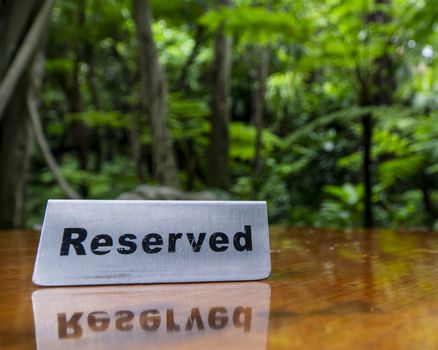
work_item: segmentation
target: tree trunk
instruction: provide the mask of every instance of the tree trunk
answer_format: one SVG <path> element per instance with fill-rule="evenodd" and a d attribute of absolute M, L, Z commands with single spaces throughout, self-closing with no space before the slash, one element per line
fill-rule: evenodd
<path fill-rule="evenodd" d="M 18 0 L 5 0 L 0 3 L 0 101 L 2 106 L 0 112 L 0 228 L 22 227 L 24 223 L 25 196 L 25 185 L 29 160 L 29 155 L 31 135 L 30 120 L 26 106 L 27 93 L 32 81 L 30 66 L 46 23 L 48 19 L 53 1 L 47 0 L 34 1 Z"/>
<path fill-rule="evenodd" d="M 253 162 L 254 169 L 253 180 L 253 198 L 255 198 L 260 187 L 259 180 L 262 164 L 262 149 L 263 143 L 262 136 L 264 124 L 264 118 L 263 118 L 265 106 L 265 99 L 266 87 L 269 65 L 269 49 L 267 46 L 260 48 L 260 60 L 257 71 L 256 84 L 255 90 L 253 93 L 253 101 L 252 105 L 253 109 L 252 118 L 256 129 L 255 146 L 255 154 Z"/>
<path fill-rule="evenodd" d="M 143 170 L 143 156 L 141 138 L 141 124 L 139 115 L 134 114 L 130 121 L 130 141 L 134 159 L 136 167 L 136 173 L 139 183 L 145 183 L 145 178 Z"/>
<path fill-rule="evenodd" d="M 195 34 L 195 43 L 193 48 L 189 56 L 181 69 L 178 86 L 178 90 L 181 92 L 185 92 L 188 88 L 188 78 L 190 69 L 199 53 L 204 36 L 204 26 L 197 26 Z"/>
<path fill-rule="evenodd" d="M 30 83 L 31 79 L 29 69 L 23 75 L 16 88 L 16 92 L 13 97 L 9 100 L 9 105 L 5 111 L 3 120 L 0 126 L 0 228 L 23 227 L 25 222 L 25 185 L 29 164 L 31 137 L 31 131 L 28 114 L 26 107 L 26 97 L 27 87 Z"/>
<path fill-rule="evenodd" d="M 77 38 L 77 42 L 75 46 L 75 54 L 73 71 L 70 98 L 70 108 L 73 113 L 80 113 L 84 111 L 81 87 L 80 78 L 80 66 L 85 58 L 86 43 L 82 42 L 81 38 Z M 88 129 L 84 122 L 78 119 L 73 121 L 71 126 L 73 139 L 75 147 L 79 168 L 81 170 L 87 170 L 88 166 L 89 144 Z M 86 0 L 79 0 L 76 16 L 76 24 L 80 31 L 84 27 L 86 19 Z M 82 196 L 87 197 L 88 189 L 86 185 L 82 184 L 79 189 Z"/>
<path fill-rule="evenodd" d="M 157 51 L 152 32 L 152 26 L 153 20 L 149 0 L 133 0 L 133 15 L 137 30 L 140 82 L 141 86 L 140 91 L 140 95 L 142 111 L 148 115 L 151 127 L 152 149 L 152 156 L 154 177 L 159 184 L 176 187 L 179 187 L 178 172 L 175 153 L 167 119 L 167 89 L 164 70 L 160 64 Z"/>
<path fill-rule="evenodd" d="M 88 73 L 86 77 L 92 105 L 95 110 L 98 111 L 101 109 L 101 102 L 100 98 L 98 84 L 96 83 L 95 58 L 95 53 L 93 45 L 91 43 L 87 43 L 85 50 L 86 54 L 85 53 L 86 58 L 89 68 Z M 100 173 L 102 169 L 104 159 L 105 141 L 105 126 L 99 126 L 93 136 L 96 140 L 95 145 L 95 150 L 96 156 L 94 165 L 93 170 L 98 173 Z"/>
<path fill-rule="evenodd" d="M 432 187 L 431 181 L 424 168 L 421 172 L 420 178 L 422 195 L 423 206 L 427 216 L 426 220 L 428 228 L 431 232 L 434 228 L 434 225 L 438 217 L 438 213 L 432 198 L 430 191 Z"/>
<path fill-rule="evenodd" d="M 369 82 L 358 70 L 358 79 L 361 85 L 360 104 L 363 106 L 373 106 L 388 104 L 392 103 L 392 94 L 395 89 L 395 83 L 393 71 L 393 62 L 392 57 L 388 52 L 384 52 L 381 56 L 375 59 L 372 63 L 372 69 Z M 362 143 L 363 157 L 362 172 L 364 187 L 364 209 L 363 224 L 365 228 L 372 228 L 374 224 L 373 205 L 372 201 L 373 183 L 372 139 L 373 131 L 373 118 L 372 113 L 368 113 L 362 117 L 362 128 L 363 132 Z M 366 16 L 367 24 L 375 23 L 383 25 L 388 23 L 392 20 L 389 14 L 389 6 L 392 0 L 374 0 L 380 6 L 377 10 L 370 13 Z"/>
<path fill-rule="evenodd" d="M 366 115 L 362 117 L 362 142 L 363 156 L 362 169 L 364 189 L 364 211 L 363 224 L 365 228 L 372 228 L 374 224 L 372 206 L 373 208 L 372 199 L 372 165 L 373 167 L 372 160 L 371 150 L 372 144 L 373 122 L 371 113 L 367 113 Z"/>
<path fill-rule="evenodd" d="M 215 55 L 213 65 L 212 115 L 211 116 L 211 165 L 212 185 L 223 190 L 228 190 L 230 185 L 229 164 L 229 143 L 228 126 L 230 119 L 230 91 L 231 69 L 231 54 L 232 38 L 224 33 L 221 27 L 216 34 L 215 45 Z M 220 4 L 226 6 L 230 6 L 231 0 L 219 0 Z"/>

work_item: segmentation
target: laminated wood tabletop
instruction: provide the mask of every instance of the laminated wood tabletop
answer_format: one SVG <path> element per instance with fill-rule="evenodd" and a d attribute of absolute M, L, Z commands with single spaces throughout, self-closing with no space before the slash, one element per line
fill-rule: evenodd
<path fill-rule="evenodd" d="M 0 349 L 128 349 L 132 348 L 151 349 L 419 349 L 438 349 L 438 233 L 422 232 L 303 229 L 270 227 L 272 274 L 268 280 L 249 282 L 203 283 L 119 286 L 44 288 L 33 285 L 31 279 L 39 236 L 36 231 L 0 231 Z"/>

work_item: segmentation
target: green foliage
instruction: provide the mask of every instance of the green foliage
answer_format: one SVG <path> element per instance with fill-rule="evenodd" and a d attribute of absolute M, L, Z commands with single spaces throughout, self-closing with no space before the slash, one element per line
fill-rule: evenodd
<path fill-rule="evenodd" d="M 384 162 L 379 166 L 378 171 L 378 176 L 379 180 L 383 185 L 388 187 L 394 185 L 399 181 L 404 180 L 415 175 L 419 170 L 425 159 L 423 155 L 414 155 L 406 157 L 393 159 Z"/>
<path fill-rule="evenodd" d="M 438 7 L 433 0 L 416 1 L 393 0 L 390 5 L 370 0 L 359 2 L 353 0 L 307 1 L 278 0 L 266 1 L 234 0 L 231 7 L 218 6 L 217 2 L 206 0 L 151 1 L 154 23 L 152 29 L 160 61 L 164 68 L 169 94 L 167 104 L 168 118 L 184 189 L 205 190 L 210 189 L 210 169 L 211 95 L 215 32 L 222 29 L 233 38 L 229 140 L 231 182 L 230 195 L 236 199 L 268 200 L 270 221 L 305 226 L 361 227 L 363 218 L 363 116 L 371 114 L 373 122 L 372 155 L 373 210 L 377 227 L 437 228 L 438 194 L 438 116 L 437 83 Z M 139 157 L 144 181 L 152 184 L 150 117 L 140 113 L 136 32 L 129 0 L 88 0 L 84 2 L 84 23 L 78 26 L 79 1 L 59 0 L 54 7 L 48 31 L 40 105 L 44 129 L 53 152 L 69 182 L 89 198 L 114 198 L 123 191 L 130 190 L 140 182 L 135 157 Z M 29 225 L 40 222 L 45 199 L 63 197 L 39 152 L 34 152 L 28 199 Z M 262 46 L 270 51 L 262 131 L 261 166 L 254 170 L 256 131 L 253 120 L 255 89 L 259 87 L 260 54 Z M 87 169 L 79 168 L 76 122 L 85 126 Z M 79 84 L 80 96 L 76 96 L 75 83 Z M 394 241 L 380 243 L 391 248 Z M 432 208 L 426 206 L 428 197 Z"/>
<path fill-rule="evenodd" d="M 249 172 L 244 172 L 247 174 L 239 176 L 232 189 L 233 192 L 240 198 L 248 200 L 253 199 L 266 200 L 269 204 L 269 213 L 270 219 L 274 222 L 288 222 L 288 218 L 290 214 L 289 210 L 290 210 L 289 204 L 291 200 L 290 195 L 283 177 L 278 173 L 278 164 L 274 158 L 270 157 L 264 159 L 264 165 L 262 173 L 260 176 L 263 180 L 260 188 L 258 192 L 254 193 L 253 187 L 254 183 L 254 175 L 249 175 Z"/>
<path fill-rule="evenodd" d="M 154 17 L 158 19 L 166 19 L 164 20 L 169 21 L 174 25 L 181 25 L 186 24 L 189 22 L 195 22 L 205 11 L 211 3 L 211 0 L 175 0 L 169 1 L 155 0 L 151 0 L 151 4 L 153 12 Z"/>
<path fill-rule="evenodd" d="M 232 159 L 236 159 L 242 161 L 251 161 L 255 155 L 255 147 L 256 131 L 254 127 L 240 122 L 231 122 L 229 131 L 230 133 L 231 146 L 230 155 Z M 276 148 L 283 146 L 282 140 L 277 136 L 265 128 L 262 133 L 263 145 L 263 149 L 266 156 Z"/>
<path fill-rule="evenodd" d="M 64 115 L 67 122 L 82 121 L 85 125 L 91 128 L 95 128 L 103 126 L 116 129 L 119 128 L 127 128 L 129 125 L 129 121 L 132 116 L 127 114 L 123 114 L 116 111 L 111 111 L 107 112 L 101 111 L 89 111 L 91 112 L 72 113 Z"/>
<path fill-rule="evenodd" d="M 280 41 L 301 41 L 305 39 L 308 34 L 310 22 L 303 20 L 299 23 L 296 17 L 290 13 L 270 11 L 264 8 L 246 6 L 242 5 L 233 8 L 223 7 L 208 12 L 199 19 L 199 23 L 207 27 L 210 32 L 216 32 L 221 26 L 228 34 L 238 35 L 239 39 L 244 43 L 254 43 L 265 44 Z"/>
<path fill-rule="evenodd" d="M 169 112 L 170 116 L 170 123 L 173 137 L 176 141 L 196 139 L 199 146 L 208 146 L 208 137 L 210 129 L 210 125 L 208 121 L 209 111 L 207 104 L 202 99 L 191 99 L 183 98 L 179 93 L 175 93 L 170 96 Z"/>
<path fill-rule="evenodd" d="M 328 196 L 328 198 L 322 202 L 319 220 L 317 224 L 323 227 L 329 226 L 327 227 L 353 227 L 358 225 L 361 221 L 361 216 L 363 212 L 363 205 L 364 189 L 362 184 L 356 185 L 346 183 L 345 185 L 339 186 L 328 185 L 324 187 L 324 191 Z"/>
<path fill-rule="evenodd" d="M 99 174 L 91 171 L 78 170 L 77 160 L 67 157 L 62 160 L 62 166 L 61 170 L 65 178 L 76 188 L 86 185 L 90 190 L 88 197 L 98 199 L 115 198 L 122 192 L 131 190 L 137 183 L 133 162 L 125 158 L 117 158 L 113 162 L 104 164 L 103 168 Z M 32 180 L 30 186 L 29 200 L 27 204 L 30 215 L 28 219 L 28 225 L 31 226 L 41 224 L 42 219 L 41 215 L 44 211 L 47 199 L 65 198 L 62 192 L 55 184 L 53 176 L 48 168 L 42 167 L 38 173 L 33 174 Z"/>

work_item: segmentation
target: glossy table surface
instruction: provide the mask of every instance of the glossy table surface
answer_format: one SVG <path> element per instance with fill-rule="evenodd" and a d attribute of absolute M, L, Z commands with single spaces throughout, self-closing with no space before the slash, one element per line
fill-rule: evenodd
<path fill-rule="evenodd" d="M 31 231 L 0 231 L 0 349 L 101 349 L 141 348 L 152 349 L 367 349 L 373 348 L 392 349 L 438 349 L 438 233 L 379 231 L 341 231 L 271 227 L 272 276 L 267 280 L 251 282 L 52 288 L 42 288 L 32 285 L 31 278 L 39 233 Z"/>

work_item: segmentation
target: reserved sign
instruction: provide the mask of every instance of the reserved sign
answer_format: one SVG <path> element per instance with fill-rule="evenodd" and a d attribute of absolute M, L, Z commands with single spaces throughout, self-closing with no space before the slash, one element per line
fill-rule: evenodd
<path fill-rule="evenodd" d="M 33 278 L 34 283 L 45 286 L 182 282 L 252 280 L 267 278 L 270 273 L 270 253 L 266 202 L 212 201 L 150 201 L 48 200 Z"/>

